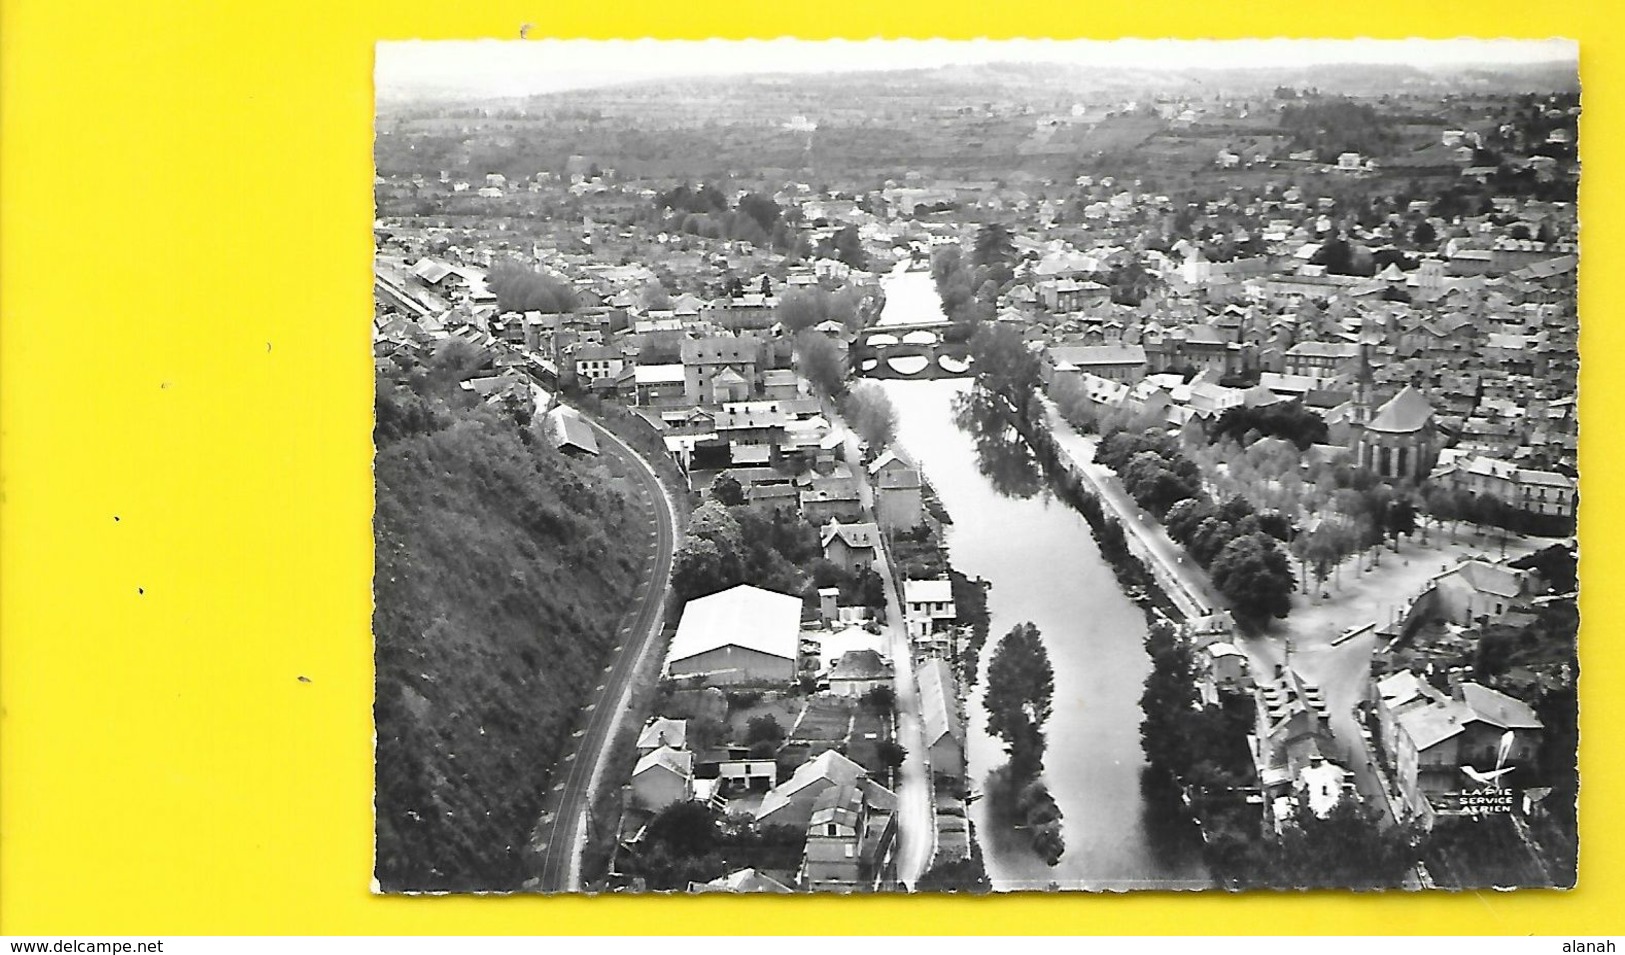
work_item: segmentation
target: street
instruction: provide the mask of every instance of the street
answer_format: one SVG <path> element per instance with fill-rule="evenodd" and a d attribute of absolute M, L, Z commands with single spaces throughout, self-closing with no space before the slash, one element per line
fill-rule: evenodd
<path fill-rule="evenodd" d="M 897 715 L 897 742 L 904 747 L 906 754 L 898 778 L 898 842 L 897 861 L 898 879 L 905 886 L 912 887 L 926 870 L 935 851 L 935 827 L 929 770 L 926 764 L 918 692 L 912 665 L 912 652 L 901 600 L 890 565 L 889 554 L 884 546 L 877 555 L 874 568 L 885 583 L 887 618 L 886 622 L 894 675 L 895 707 Z M 858 483 L 861 504 L 868 515 L 875 513 L 872 487 L 862 470 L 862 458 L 856 437 L 828 407 L 831 422 L 845 432 L 844 453 L 849 464 L 855 467 L 862 478 Z"/>
<path fill-rule="evenodd" d="M 636 678 L 650 652 L 659 647 L 664 621 L 663 609 L 669 587 L 675 544 L 675 508 L 651 466 L 622 440 L 594 421 L 592 425 L 598 436 L 601 452 L 621 459 L 623 472 L 636 482 L 635 493 L 651 524 L 649 570 L 640 589 L 636 605 L 621 625 L 619 651 L 607 669 L 605 680 L 587 707 L 587 725 L 577 733 L 575 747 L 555 769 L 554 780 L 545 801 L 539 848 L 543 857 L 541 888 L 548 893 L 580 889 L 582 854 L 587 835 L 588 812 L 626 714 Z M 559 768 L 568 770 L 559 778 Z"/>

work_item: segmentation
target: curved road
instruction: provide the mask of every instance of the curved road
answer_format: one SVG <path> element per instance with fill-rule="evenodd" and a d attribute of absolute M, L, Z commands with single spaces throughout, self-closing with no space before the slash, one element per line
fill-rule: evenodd
<path fill-rule="evenodd" d="M 597 792 L 639 674 L 650 652 L 659 646 L 664 623 L 663 609 L 670 583 L 675 541 L 676 509 L 651 465 L 623 441 L 594 421 L 601 454 L 612 455 L 621 462 L 620 470 L 632 480 L 634 493 L 650 525 L 644 530 L 652 546 L 648 572 L 638 592 L 636 604 L 622 621 L 616 658 L 605 668 L 605 679 L 586 708 L 586 725 L 576 730 L 573 749 L 556 766 L 544 804 L 539 847 L 543 861 L 539 887 L 545 892 L 577 891 L 581 886 L 581 859 L 587 833 L 587 817 L 593 794 Z"/>

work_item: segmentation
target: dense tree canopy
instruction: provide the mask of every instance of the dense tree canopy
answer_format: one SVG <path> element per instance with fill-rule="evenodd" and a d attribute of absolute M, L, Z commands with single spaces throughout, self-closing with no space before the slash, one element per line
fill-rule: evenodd
<path fill-rule="evenodd" d="M 1261 532 L 1229 540 L 1213 559 L 1209 569 L 1215 587 L 1231 602 L 1233 611 L 1239 616 L 1258 620 L 1286 617 L 1290 611 L 1290 595 L 1298 586 L 1287 555 L 1277 547 L 1275 539 Z"/>
<path fill-rule="evenodd" d="M 499 307 L 504 311 L 538 311 L 554 313 L 575 311 L 578 303 L 574 291 L 562 281 L 544 275 L 518 263 L 509 262 L 494 266 L 487 275 L 487 284 L 497 297 Z"/>
<path fill-rule="evenodd" d="M 1235 406 L 1224 411 L 1212 428 L 1213 440 L 1229 439 L 1241 442 L 1250 435 L 1281 438 L 1291 441 L 1300 451 L 1327 441 L 1328 429 L 1324 418 L 1297 401 L 1282 401 L 1258 406 Z"/>

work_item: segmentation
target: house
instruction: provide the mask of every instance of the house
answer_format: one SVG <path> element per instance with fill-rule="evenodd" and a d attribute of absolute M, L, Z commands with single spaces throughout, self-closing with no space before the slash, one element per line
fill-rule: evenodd
<path fill-rule="evenodd" d="M 643 755 L 635 765 L 631 779 L 631 797 L 634 804 L 642 809 L 659 810 L 673 803 L 688 800 L 693 793 L 693 753 L 664 746 Z"/>
<path fill-rule="evenodd" d="M 1482 617 L 1499 617 L 1516 603 L 1530 599 L 1533 591 L 1530 571 L 1470 558 L 1432 579 L 1432 589 L 1435 594 L 1437 613 L 1444 620 L 1470 625 Z"/>
<path fill-rule="evenodd" d="M 1442 453 L 1440 462 L 1429 477 L 1430 482 L 1440 482 L 1469 493 L 1498 500 L 1506 507 L 1532 516 L 1548 518 L 1560 523 L 1574 521 L 1577 480 L 1567 475 L 1551 471 L 1523 468 L 1513 463 L 1485 454 L 1454 454 L 1447 462 Z"/>
<path fill-rule="evenodd" d="M 1212 706 L 1220 703 L 1220 693 L 1239 693 L 1247 691 L 1251 686 L 1248 660 L 1245 654 L 1230 642 L 1221 640 L 1203 646 L 1198 653 L 1198 661 L 1200 666 L 1199 687 L 1204 702 Z"/>
<path fill-rule="evenodd" d="M 958 778 L 964 771 L 966 728 L 958 697 L 956 682 L 950 663 L 941 657 L 925 660 L 916 672 L 921 713 L 923 742 L 927 750 L 926 756 L 933 772 Z"/>
<path fill-rule="evenodd" d="M 801 380 L 792 369 L 774 369 L 762 372 L 762 389 L 764 397 L 771 400 L 791 400 L 803 396 Z"/>
<path fill-rule="evenodd" d="M 720 335 L 684 341 L 681 346 L 681 359 L 684 370 L 684 399 L 691 405 L 717 406 L 727 402 L 743 402 L 749 399 L 759 383 L 760 342 L 754 338 Z"/>
<path fill-rule="evenodd" d="M 1303 341 L 1294 345 L 1285 351 L 1285 371 L 1287 375 L 1321 378 L 1332 378 L 1342 374 L 1347 364 L 1358 356 L 1360 347 L 1350 342 Z"/>
<path fill-rule="evenodd" d="M 635 403 L 640 407 L 653 408 L 675 408 L 684 406 L 687 402 L 686 393 L 685 367 L 680 364 L 637 365 L 634 372 Z"/>
<path fill-rule="evenodd" d="M 893 684 L 893 665 L 871 649 L 861 649 L 845 652 L 832 666 L 828 675 L 829 691 L 834 694 L 852 698 L 860 698 L 879 687 L 891 688 Z"/>
<path fill-rule="evenodd" d="M 709 684 L 788 684 L 796 679 L 800 638 L 801 598 L 741 584 L 727 590 L 687 602 L 667 655 L 666 673 L 673 678 L 693 677 Z"/>
<path fill-rule="evenodd" d="M 877 525 L 870 522 L 843 524 L 833 519 L 823 526 L 821 533 L 821 543 L 824 558 L 852 573 L 869 569 L 874 563 L 880 543 L 879 529 Z"/>
<path fill-rule="evenodd" d="M 913 464 L 893 450 L 887 450 L 869 464 L 868 472 L 875 489 L 875 504 L 879 526 L 889 531 L 912 530 L 924 522 L 921 474 Z"/>
<path fill-rule="evenodd" d="M 861 780 L 854 780 L 824 789 L 815 798 L 806 828 L 807 835 L 801 874 L 801 882 L 809 891 L 871 891 L 878 889 L 890 870 L 896 839 L 896 799 L 888 791 L 875 787 L 866 788 Z"/>
<path fill-rule="evenodd" d="M 642 756 L 662 747 L 669 747 L 680 750 L 686 748 L 687 721 L 662 717 L 652 717 L 641 730 L 636 745 L 637 752 Z"/>
<path fill-rule="evenodd" d="M 788 427 L 792 420 L 791 414 L 777 401 L 729 401 L 714 415 L 714 429 L 717 436 L 729 446 L 731 459 L 735 465 L 749 466 L 776 463 L 781 449 L 786 444 Z M 719 383 L 732 374 L 731 370 L 725 370 L 715 379 Z"/>
<path fill-rule="evenodd" d="M 1333 745 L 1327 705 L 1318 687 L 1305 679 L 1295 669 L 1278 666 L 1273 676 L 1255 676 L 1254 702 L 1255 706 L 1254 757 L 1260 783 L 1267 793 L 1278 795 L 1288 790 L 1301 771 Z"/>
<path fill-rule="evenodd" d="M 957 611 L 953 597 L 951 581 L 946 579 L 922 580 L 909 579 L 904 581 L 904 611 L 910 635 L 914 637 L 924 636 L 950 629 L 957 620 Z"/>
<path fill-rule="evenodd" d="M 1391 753 L 1398 787 L 1409 810 L 1425 818 L 1432 816 L 1435 800 L 1441 794 L 1482 788 L 1480 783 L 1462 770 L 1469 767 L 1481 778 L 1497 770 L 1529 764 L 1536 758 L 1544 726 L 1528 704 L 1477 683 L 1460 683 L 1448 699 L 1431 699 L 1425 704 L 1406 709 L 1396 715 L 1396 744 Z"/>
<path fill-rule="evenodd" d="M 1448 696 L 1434 687 L 1413 671 L 1401 670 L 1387 675 L 1374 683 L 1374 707 L 1382 749 L 1392 759 L 1399 749 L 1399 716 L 1414 709 L 1448 702 Z"/>
<path fill-rule="evenodd" d="M 1052 385 L 1060 377 L 1085 373 L 1109 380 L 1132 384 L 1144 377 L 1148 368 L 1146 350 L 1140 345 L 1112 344 L 1092 345 L 1053 345 L 1045 350 L 1041 370 L 1045 384 Z"/>
<path fill-rule="evenodd" d="M 804 830 L 811 819 L 817 797 L 827 789 L 855 783 L 878 802 L 896 802 L 893 794 L 870 779 L 862 766 L 835 750 L 827 750 L 797 768 L 790 778 L 774 787 L 766 793 L 755 813 L 756 822 L 762 826 L 788 826 Z"/>
<path fill-rule="evenodd" d="M 801 491 L 799 497 L 800 508 L 807 520 L 823 526 L 833 520 L 855 522 L 864 515 L 860 494 L 855 482 L 849 479 L 822 479 L 814 482 L 813 486 Z"/>
<path fill-rule="evenodd" d="M 718 892 L 743 893 L 793 894 L 794 890 L 774 879 L 759 872 L 753 868 L 744 868 L 705 883 L 689 883 L 689 893 L 709 893 Z"/>
<path fill-rule="evenodd" d="M 620 349 L 613 346 L 597 345 L 585 345 L 578 348 L 572 357 L 577 376 L 590 383 L 606 378 L 613 379 L 621 374 L 625 361 Z"/>
<path fill-rule="evenodd" d="M 567 406 L 560 405 L 545 415 L 546 432 L 552 444 L 562 451 L 587 455 L 597 455 L 599 451 L 597 440 L 592 428 L 579 412 Z"/>
<path fill-rule="evenodd" d="M 698 779 L 715 779 L 720 793 L 729 794 L 752 791 L 765 792 L 777 783 L 777 762 L 771 757 L 764 759 L 752 757 L 748 748 L 732 746 L 699 754 L 695 774 Z"/>

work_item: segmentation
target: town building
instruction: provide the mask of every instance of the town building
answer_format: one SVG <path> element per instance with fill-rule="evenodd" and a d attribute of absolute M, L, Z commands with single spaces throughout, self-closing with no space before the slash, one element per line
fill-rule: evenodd
<path fill-rule="evenodd" d="M 911 637 L 921 637 L 951 629 L 957 618 L 957 611 L 953 597 L 951 581 L 946 579 L 922 580 L 909 579 L 904 581 L 903 593 L 905 618 Z"/>
<path fill-rule="evenodd" d="M 693 795 L 693 753 L 664 746 L 643 755 L 635 765 L 631 779 L 631 798 L 634 805 L 647 810 L 658 811 L 673 803 L 688 800 Z"/>
<path fill-rule="evenodd" d="M 881 528 L 889 532 L 912 530 L 924 522 L 921 474 L 914 464 L 889 448 L 868 465 L 869 476 L 874 485 L 876 517 Z"/>
<path fill-rule="evenodd" d="M 932 658 L 924 661 L 916 670 L 921 714 L 922 739 L 927 750 L 926 757 L 933 773 L 954 777 L 962 776 L 965 770 L 965 751 L 966 728 L 951 663 L 941 658 Z"/>
<path fill-rule="evenodd" d="M 845 524 L 832 520 L 821 529 L 821 545 L 824 558 L 845 570 L 853 573 L 871 568 L 877 556 L 880 543 L 880 533 L 877 525 L 869 522 Z"/>
<path fill-rule="evenodd" d="M 828 688 L 831 693 L 855 699 L 860 698 L 878 688 L 890 689 L 893 685 L 893 665 L 871 649 L 860 649 L 845 652 L 831 668 L 828 677 Z"/>

